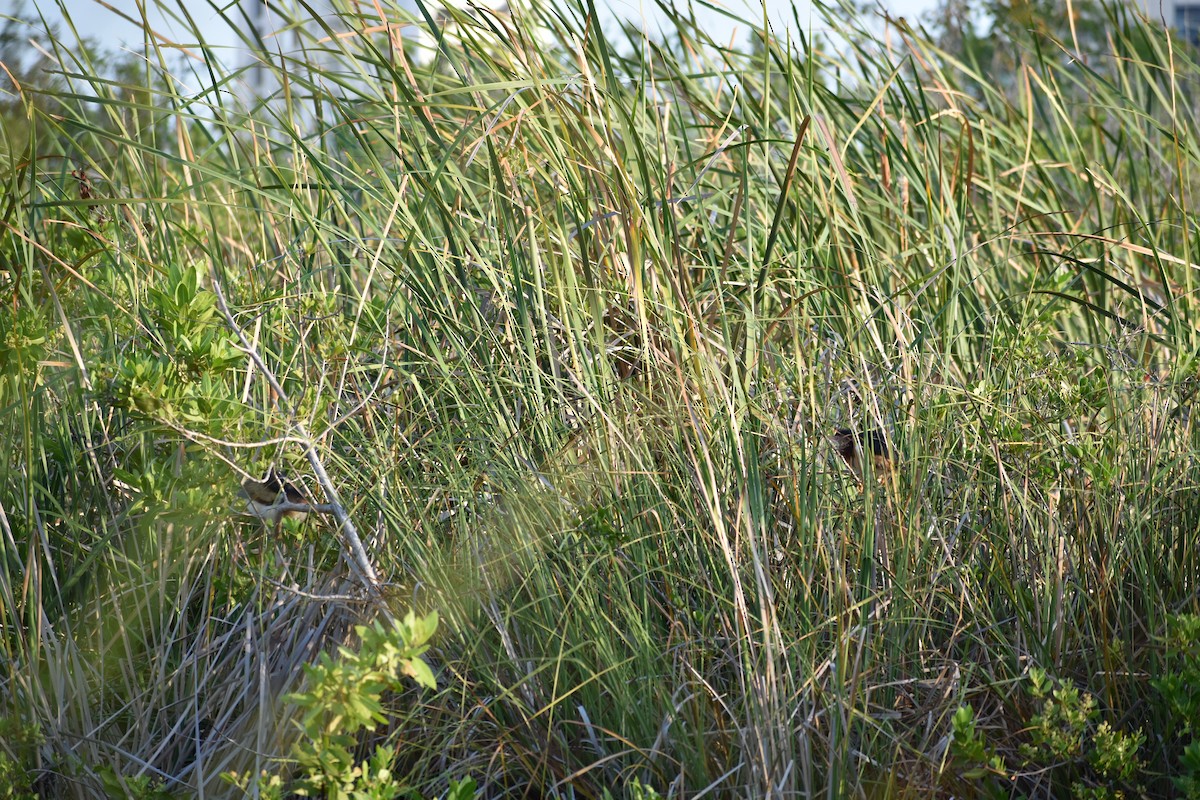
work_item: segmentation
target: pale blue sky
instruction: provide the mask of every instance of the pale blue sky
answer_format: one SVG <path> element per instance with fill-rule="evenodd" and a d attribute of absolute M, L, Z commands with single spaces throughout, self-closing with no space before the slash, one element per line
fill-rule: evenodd
<path fill-rule="evenodd" d="M 139 42 L 141 38 L 138 28 L 95 0 L 26 0 L 26 12 L 36 5 L 50 18 L 60 18 L 58 10 L 61 6 L 67 10 L 81 35 L 92 37 L 110 46 L 132 41 Z M 226 29 L 207 2 L 188 3 L 189 9 L 211 43 L 216 45 L 233 44 L 236 40 L 232 32 Z M 597 3 L 600 8 L 629 19 L 643 19 L 652 27 L 658 20 L 654 3 L 649 0 L 609 0 Z M 915 18 L 933 6 L 935 0 L 883 0 L 883 5 L 894 15 Z M 711 25 L 715 40 L 734 35 L 734 27 L 727 18 L 710 11 L 698 8 L 697 15 L 703 24 Z M 792 3 L 787 0 L 767 0 L 768 12 L 777 26 L 790 21 Z M 106 4 L 131 17 L 141 17 L 136 0 L 107 0 Z M 171 24 L 152 6 L 148 12 L 155 29 L 171 35 Z M 730 9 L 762 8 L 759 4 L 748 5 L 745 0 L 723 0 Z M 798 0 L 799 18 L 803 21 L 809 17 L 809 0 Z M 811 25 L 818 26 L 819 20 L 814 17 Z M 0 0 L 0 10 L 9 5 Z"/>

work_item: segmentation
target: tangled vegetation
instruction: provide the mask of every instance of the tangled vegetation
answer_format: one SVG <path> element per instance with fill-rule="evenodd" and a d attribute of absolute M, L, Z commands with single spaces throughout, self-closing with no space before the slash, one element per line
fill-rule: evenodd
<path fill-rule="evenodd" d="M 379 4 L 345 4 L 318 18 L 301 3 L 270 32 L 226 11 L 257 62 L 237 69 L 179 3 L 163 9 L 188 41 L 147 29 L 142 53 L 119 62 L 51 31 L 36 62 L 6 57 L 0 102 L 0 442 L 0 755 L 0 796 L 526 797 L 1200 797 L 1200 438 L 1191 413 L 1200 384 L 1200 239 L 1191 205 L 1200 161 L 1195 51 L 1123 7 L 1089 8 L 1090 29 L 1017 26 L 1003 41 L 832 8 L 792 40 L 729 14 L 746 38 L 717 36 L 669 8 L 660 38 L 600 24 L 594 4 L 570 2 L 412 19 Z M 327 512 L 268 526 L 244 512 L 238 483 L 275 466 Z M 854 476 L 829 444 L 837 428 L 870 429 L 888 461 Z M 0 32 L 6 54 L 30 32 L 15 17 Z"/>

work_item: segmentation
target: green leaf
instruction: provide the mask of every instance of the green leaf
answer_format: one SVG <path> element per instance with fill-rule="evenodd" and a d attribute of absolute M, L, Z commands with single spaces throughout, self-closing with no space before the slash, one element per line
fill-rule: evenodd
<path fill-rule="evenodd" d="M 426 662 L 419 658 L 410 659 L 405 662 L 404 673 L 414 680 L 417 684 L 432 690 L 437 688 L 435 676 Z"/>

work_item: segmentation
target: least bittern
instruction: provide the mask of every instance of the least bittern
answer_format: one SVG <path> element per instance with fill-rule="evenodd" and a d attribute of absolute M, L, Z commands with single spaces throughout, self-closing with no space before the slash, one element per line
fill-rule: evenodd
<path fill-rule="evenodd" d="M 300 520 L 306 517 L 311 505 L 306 496 L 272 467 L 261 480 L 245 479 L 241 482 L 242 493 L 247 500 L 247 512 L 273 525 L 277 525 L 284 519 L 290 518 Z"/>
<path fill-rule="evenodd" d="M 863 478 L 863 455 L 870 454 L 873 471 L 875 475 L 883 475 L 890 469 L 892 462 L 891 455 L 885 434 L 878 430 L 854 431 L 848 428 L 839 428 L 831 439 L 838 454 L 859 480 Z"/>

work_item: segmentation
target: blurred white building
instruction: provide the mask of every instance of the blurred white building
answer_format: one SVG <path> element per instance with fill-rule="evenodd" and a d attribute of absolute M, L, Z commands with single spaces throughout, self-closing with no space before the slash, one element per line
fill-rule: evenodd
<path fill-rule="evenodd" d="M 1169 27 L 1176 29 L 1183 38 L 1195 45 L 1200 45 L 1200 0 L 1138 0 L 1139 5 L 1150 18 L 1161 20 Z"/>
<path fill-rule="evenodd" d="M 256 96 L 265 97 L 279 88 L 271 72 L 262 63 L 274 61 L 277 55 L 300 51 L 300 31 L 290 25 L 274 8 L 282 7 L 278 0 L 241 0 L 235 5 L 264 44 L 259 52 L 247 52 L 242 64 L 250 68 L 245 79 Z M 421 44 L 410 56 L 419 62 L 431 57 L 435 41 L 429 33 L 417 0 L 389 0 L 385 7 L 410 13 L 419 22 L 414 28 L 403 32 L 404 39 Z M 421 0 L 429 14 L 440 23 L 445 20 L 445 8 L 450 5 L 466 9 L 487 9 L 504 12 L 512 5 L 512 0 Z M 311 0 L 303 4 L 293 3 L 299 18 L 310 11 L 318 15 L 334 15 L 328 0 Z M 324 35 L 318 23 L 312 23 L 311 31 L 317 39 Z M 231 10 L 227 15 L 232 18 L 238 14 Z"/>

